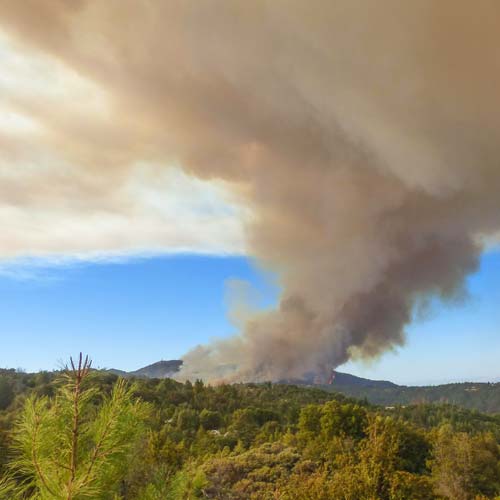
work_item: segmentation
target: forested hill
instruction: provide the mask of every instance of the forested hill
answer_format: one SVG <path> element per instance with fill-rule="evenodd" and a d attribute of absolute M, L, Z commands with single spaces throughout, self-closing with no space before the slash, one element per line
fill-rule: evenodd
<path fill-rule="evenodd" d="M 450 404 L 489 413 L 500 413 L 500 383 L 456 383 L 443 385 L 418 387 L 414 386 L 382 385 L 375 385 L 352 383 L 337 383 L 336 379 L 331 385 L 321 385 L 325 390 L 337 392 L 360 399 L 365 399 L 373 404 L 386 406 L 407 405 L 423 403 L 441 403 Z"/>
<path fill-rule="evenodd" d="M 169 360 L 167 361 L 163 360 L 130 372 L 114 369 L 107 370 L 107 371 L 126 378 L 132 377 L 139 378 L 157 378 L 159 379 L 172 377 L 179 370 L 183 363 L 182 360 Z"/>

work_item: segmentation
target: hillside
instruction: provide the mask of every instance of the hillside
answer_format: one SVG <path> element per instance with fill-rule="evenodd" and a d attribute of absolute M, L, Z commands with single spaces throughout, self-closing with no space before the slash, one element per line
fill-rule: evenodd
<path fill-rule="evenodd" d="M 155 378 L 159 379 L 172 377 L 180 368 L 182 364 L 182 360 L 171 360 L 165 361 L 163 360 L 130 372 L 114 369 L 107 370 L 110 372 L 122 377 L 149 378 Z"/>
<path fill-rule="evenodd" d="M 355 383 L 339 384 L 335 382 L 331 385 L 320 385 L 326 390 L 339 392 L 348 396 L 367 400 L 371 403 L 385 406 L 406 405 L 424 403 L 431 403 L 450 404 L 489 413 L 500 413 L 500 383 L 457 383 L 433 386 L 401 386 L 395 385 L 382 387 L 374 385 L 364 385 Z"/>

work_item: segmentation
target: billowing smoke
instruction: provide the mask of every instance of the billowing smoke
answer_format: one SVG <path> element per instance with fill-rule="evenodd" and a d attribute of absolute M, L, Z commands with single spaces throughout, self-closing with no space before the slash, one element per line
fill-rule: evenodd
<path fill-rule="evenodd" d="M 177 162 L 191 175 L 228 181 L 252 213 L 247 225 L 248 251 L 277 274 L 284 291 L 277 309 L 249 317 L 239 336 L 198 348 L 185 356 L 185 375 L 240 380 L 277 380 L 338 366 L 353 355 L 371 357 L 404 342 L 404 331 L 415 307 L 433 295 L 451 299 L 461 292 L 465 276 L 476 268 L 485 237 L 492 237 L 500 228 L 500 3 L 494 0 L 358 0 L 148 1 L 2 0 L 0 15 L 5 28 L 24 42 L 51 54 L 101 86 L 111 99 L 111 119 L 99 124 L 99 135 L 68 121 L 52 120 L 51 138 L 79 169 L 99 169 L 99 176 L 127 176 L 127 165 L 136 161 Z M 39 110 L 49 116 L 54 109 Z"/>

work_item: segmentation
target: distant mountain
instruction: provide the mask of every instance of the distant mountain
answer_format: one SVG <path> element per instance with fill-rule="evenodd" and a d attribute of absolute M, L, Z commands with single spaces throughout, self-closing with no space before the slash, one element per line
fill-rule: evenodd
<path fill-rule="evenodd" d="M 373 380 L 360 377 L 345 373 L 334 371 L 329 380 L 327 384 L 335 388 L 350 386 L 354 386 L 368 388 L 376 388 L 383 389 L 399 387 L 394 383 L 389 381 L 381 380 Z M 324 385 L 322 384 L 315 384 L 318 385 Z"/>
<path fill-rule="evenodd" d="M 157 378 L 159 379 L 172 377 L 175 373 L 179 371 L 183 363 L 183 360 L 169 360 L 165 361 L 163 360 L 134 371 L 128 372 L 115 369 L 106 370 L 108 371 L 122 377 L 151 378 Z"/>

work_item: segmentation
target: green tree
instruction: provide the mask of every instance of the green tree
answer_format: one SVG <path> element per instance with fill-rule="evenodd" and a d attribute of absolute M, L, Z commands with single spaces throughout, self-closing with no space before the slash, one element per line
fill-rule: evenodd
<path fill-rule="evenodd" d="M 127 455 L 140 432 L 142 423 L 146 415 L 147 407 L 132 396 L 132 388 L 123 380 L 118 380 L 109 395 L 100 397 L 95 388 L 89 387 L 91 361 L 81 355 L 76 366 L 71 359 L 71 368 L 64 371 L 62 382 L 54 399 L 34 396 L 27 398 L 22 414 L 13 432 L 13 446 L 17 456 L 10 465 L 10 473 L 0 486 L 0 498 L 11 499 L 16 498 L 46 500 L 112 499 L 119 489 L 121 479 L 124 475 Z"/>
<path fill-rule="evenodd" d="M 192 433 L 196 432 L 199 426 L 199 416 L 197 411 L 193 409 L 189 408 L 181 408 L 177 414 L 177 428 L 182 431 L 187 431 Z"/>
<path fill-rule="evenodd" d="M 222 422 L 221 416 L 218 411 L 214 411 L 203 409 L 201 412 L 199 417 L 200 421 L 200 425 L 206 430 L 213 430 L 217 429 L 221 426 Z"/>
<path fill-rule="evenodd" d="M 390 493 L 390 500 L 432 500 L 435 499 L 431 482 L 428 476 L 419 475 L 403 471 L 396 471 L 391 478 Z"/>
<path fill-rule="evenodd" d="M 12 388 L 12 384 L 6 376 L 0 375 L 0 410 L 4 410 L 10 405 L 14 398 L 14 392 Z"/>
<path fill-rule="evenodd" d="M 254 410 L 255 409 L 249 408 L 236 410 L 232 416 L 231 424 L 229 427 L 229 431 L 235 435 L 241 442 L 246 449 L 250 445 L 258 431 L 259 427 Z"/>
<path fill-rule="evenodd" d="M 322 434 L 325 439 L 329 439 L 335 436 L 348 436 L 357 439 L 361 439 L 365 434 L 365 428 L 367 424 L 366 410 L 358 405 L 346 404 L 341 404 L 335 401 L 331 401 L 322 406 L 322 415 L 320 421 Z"/>
<path fill-rule="evenodd" d="M 465 433 L 454 433 L 448 424 L 439 429 L 434 447 L 432 466 L 432 474 L 437 492 L 441 497 L 457 500 L 469 500 L 480 494 L 493 495 L 500 490 L 500 470 L 499 465 L 500 455 L 498 445 L 493 437 L 489 435 L 472 436 Z"/>
<path fill-rule="evenodd" d="M 367 437 L 362 441 L 356 457 L 351 457 L 356 464 L 346 461 L 335 475 L 335 481 L 339 493 L 339 497 L 351 500 L 385 500 L 389 498 L 389 493 L 392 477 L 397 467 L 400 438 L 397 426 L 392 419 L 378 416 L 369 420 L 371 420 L 367 428 Z"/>
<path fill-rule="evenodd" d="M 310 404 L 302 408 L 300 413 L 298 425 L 299 432 L 305 437 L 311 435 L 315 436 L 318 435 L 321 429 L 321 425 L 320 421 L 322 414 L 320 405 L 314 405 Z"/>

